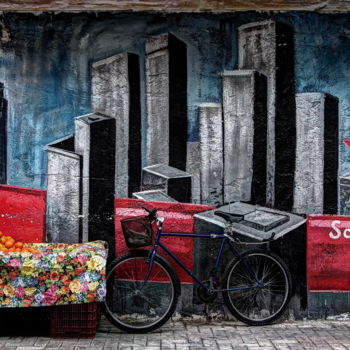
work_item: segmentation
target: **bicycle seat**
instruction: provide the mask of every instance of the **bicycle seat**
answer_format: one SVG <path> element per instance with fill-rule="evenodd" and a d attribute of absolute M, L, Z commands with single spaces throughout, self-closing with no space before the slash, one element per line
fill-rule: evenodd
<path fill-rule="evenodd" d="M 235 214 L 219 211 L 215 211 L 214 214 L 220 217 L 221 217 L 227 221 L 231 223 L 237 223 L 243 220 L 244 218 L 244 216 L 242 215 Z"/>

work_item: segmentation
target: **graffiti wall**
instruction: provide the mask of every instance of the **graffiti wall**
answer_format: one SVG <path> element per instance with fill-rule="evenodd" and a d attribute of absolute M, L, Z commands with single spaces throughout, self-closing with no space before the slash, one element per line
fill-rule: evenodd
<path fill-rule="evenodd" d="M 109 242 L 112 256 L 118 251 L 120 229 L 115 230 L 115 213 L 123 217 L 122 205 L 127 203 L 130 212 L 131 199 L 200 205 L 190 218 L 192 227 L 185 232 L 210 231 L 223 232 L 223 220 L 213 217 L 212 207 L 224 207 L 226 211 L 245 213 L 245 223 L 236 229 L 243 236 L 263 240 L 274 231 L 283 241 L 277 250 L 284 250 L 291 261 L 301 289 L 306 290 L 305 245 L 293 243 L 293 236 L 305 243 L 305 219 L 298 214 L 350 214 L 350 150 L 343 141 L 350 138 L 350 89 L 350 28 L 349 15 L 321 15 L 307 12 L 276 14 L 244 12 L 228 14 L 81 13 L 77 14 L 4 14 L 2 30 L 6 30 L 0 45 L 0 183 L 46 191 L 46 240 L 68 242 L 104 239 Z M 200 270 L 200 263 L 211 248 L 194 244 L 191 248 L 194 269 Z M 200 204 L 207 206 L 201 214 Z"/>

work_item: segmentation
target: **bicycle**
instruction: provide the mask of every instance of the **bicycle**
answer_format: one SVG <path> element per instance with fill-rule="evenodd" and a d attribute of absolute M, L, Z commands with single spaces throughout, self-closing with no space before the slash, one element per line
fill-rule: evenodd
<path fill-rule="evenodd" d="M 174 313 L 180 293 L 180 281 L 174 269 L 166 259 L 156 253 L 160 247 L 197 283 L 208 300 L 217 293 L 222 293 L 223 299 L 229 310 L 237 319 L 249 325 L 257 326 L 269 324 L 278 319 L 284 312 L 291 296 L 291 275 L 286 265 L 280 257 L 273 253 L 266 250 L 256 249 L 241 253 L 234 247 L 238 242 L 231 224 L 243 220 L 243 216 L 216 211 L 215 214 L 225 219 L 227 224 L 223 234 L 167 233 L 162 231 L 164 219 L 156 216 L 157 209 L 150 210 L 143 208 L 148 212 L 147 216 L 135 217 L 122 220 L 123 232 L 128 248 L 138 248 L 152 245 L 151 250 L 131 250 L 128 254 L 114 260 L 107 269 L 107 295 L 104 305 L 105 315 L 112 324 L 125 331 L 132 333 L 142 333 L 151 331 L 163 325 Z M 222 241 L 208 282 L 202 280 L 186 267 L 184 263 L 167 247 L 161 241 L 161 237 L 185 237 L 217 239 Z M 223 275 L 221 287 L 217 286 L 218 274 L 224 248 L 227 243 L 234 256 L 227 266 Z M 274 233 L 270 238 L 263 241 L 263 243 L 269 242 L 273 239 Z M 157 227 L 156 235 L 152 228 L 156 223 Z"/>

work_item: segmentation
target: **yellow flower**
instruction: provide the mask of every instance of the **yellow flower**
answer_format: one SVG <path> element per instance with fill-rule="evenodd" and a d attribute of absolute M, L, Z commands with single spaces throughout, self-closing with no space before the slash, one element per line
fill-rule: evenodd
<path fill-rule="evenodd" d="M 76 295 L 75 294 L 71 294 L 69 297 L 69 300 L 72 301 L 76 300 Z"/>
<path fill-rule="evenodd" d="M 25 295 L 27 296 L 31 296 L 35 293 L 36 289 L 35 287 L 28 287 L 30 288 L 25 288 Z"/>
<path fill-rule="evenodd" d="M 89 291 L 93 291 L 96 290 L 99 285 L 99 283 L 97 282 L 90 282 L 88 286 L 89 290 Z"/>
<path fill-rule="evenodd" d="M 79 293 L 81 289 L 81 285 L 79 281 L 75 280 L 71 282 L 70 281 L 69 288 L 70 289 L 72 293 Z"/>
<path fill-rule="evenodd" d="M 60 264 L 56 264 L 52 266 L 51 270 L 54 270 L 59 273 L 64 271 L 63 270 L 63 269 L 61 265 Z"/>
<path fill-rule="evenodd" d="M 31 261 L 26 260 L 22 266 L 21 268 L 21 272 L 26 275 L 32 275 L 34 271 L 34 266 Z"/>
<path fill-rule="evenodd" d="M 87 263 L 89 269 L 94 270 L 98 270 L 102 269 L 105 265 L 105 259 L 99 256 L 93 256 Z"/>
<path fill-rule="evenodd" d="M 15 290 L 13 286 L 11 285 L 6 285 L 3 290 L 5 295 L 11 297 L 13 297 L 14 296 Z"/>

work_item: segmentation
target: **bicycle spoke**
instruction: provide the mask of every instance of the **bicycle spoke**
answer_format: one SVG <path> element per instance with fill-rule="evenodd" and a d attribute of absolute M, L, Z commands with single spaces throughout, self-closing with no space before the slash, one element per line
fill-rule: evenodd
<path fill-rule="evenodd" d="M 231 308 L 232 313 L 240 319 L 250 324 L 263 324 L 267 320 L 273 319 L 281 313 L 285 307 L 288 299 L 289 292 L 287 276 L 278 261 L 266 253 L 250 253 L 240 259 L 233 262 L 232 267 L 227 278 L 227 289 L 238 288 L 234 291 L 227 291 L 224 295 L 225 300 Z M 255 285 L 257 281 L 262 283 L 255 288 L 238 290 L 251 285 Z M 258 279 L 255 282 L 254 278 Z"/>
<path fill-rule="evenodd" d="M 174 303 L 174 288 L 173 281 L 164 266 L 155 259 L 148 280 L 144 285 L 144 283 L 149 267 L 145 257 L 135 257 L 125 258 L 115 265 L 113 271 L 108 274 L 107 282 L 108 292 L 111 292 L 110 297 L 106 299 L 105 303 L 109 318 L 119 326 L 125 329 L 132 330 L 142 330 L 154 327 L 170 317 L 169 311 Z"/>

